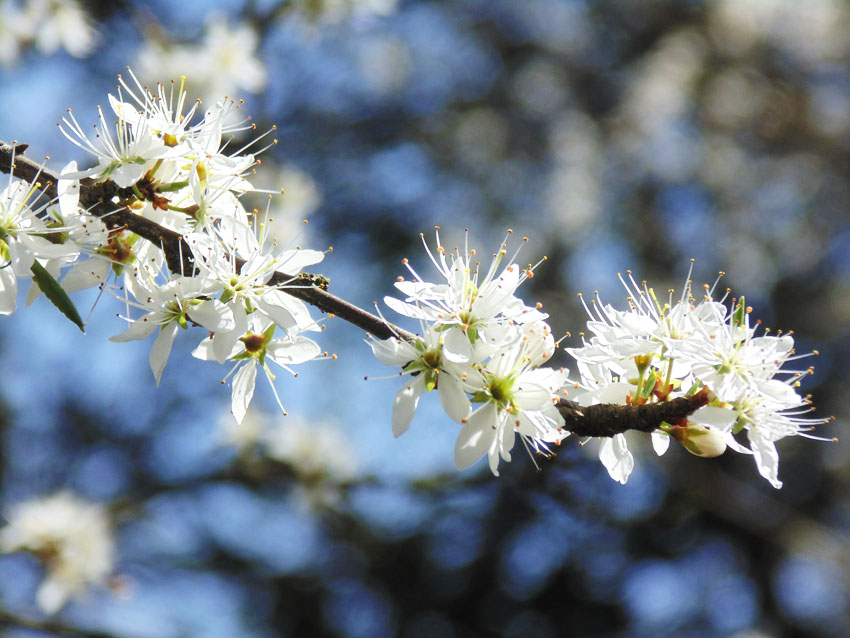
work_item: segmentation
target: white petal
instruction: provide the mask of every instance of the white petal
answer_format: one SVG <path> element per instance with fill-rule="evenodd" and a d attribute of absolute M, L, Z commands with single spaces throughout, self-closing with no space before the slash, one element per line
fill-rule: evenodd
<path fill-rule="evenodd" d="M 207 337 L 199 343 L 199 345 L 192 351 L 192 356 L 201 360 L 208 360 L 206 361 L 216 360 L 213 348 L 213 341 L 211 338 Z"/>
<path fill-rule="evenodd" d="M 431 320 L 433 313 L 415 305 L 406 303 L 392 297 L 386 296 L 384 299 L 385 304 L 393 310 L 401 315 L 417 319 Z"/>
<path fill-rule="evenodd" d="M 669 447 L 670 441 L 670 436 L 662 431 L 656 430 L 651 433 L 651 439 L 654 451 L 658 456 L 662 456 L 666 452 Z"/>
<path fill-rule="evenodd" d="M 62 279 L 61 283 L 64 290 L 69 293 L 88 288 L 98 285 L 105 280 L 111 268 L 111 263 L 108 259 L 91 258 L 75 263 Z"/>
<path fill-rule="evenodd" d="M 447 331 L 443 344 L 443 354 L 448 361 L 455 363 L 465 363 L 469 361 L 471 356 L 471 349 L 468 336 L 458 327 L 454 327 Z"/>
<path fill-rule="evenodd" d="M 144 339 L 151 335 L 159 325 L 156 321 L 152 320 L 153 312 L 132 322 L 125 332 L 110 337 L 109 341 L 118 343 Z"/>
<path fill-rule="evenodd" d="M 67 175 L 73 173 L 77 173 L 78 170 L 76 161 L 71 161 L 61 171 L 57 186 L 60 212 L 63 217 L 69 218 L 77 213 L 77 208 L 79 201 L 79 183 L 78 179 L 68 179 Z"/>
<path fill-rule="evenodd" d="M 253 396 L 255 385 L 257 370 L 256 358 L 247 361 L 237 372 L 234 377 L 232 385 L 232 411 L 237 422 L 241 424 Z"/>
<path fill-rule="evenodd" d="M 764 396 L 779 403 L 785 407 L 795 407 L 804 402 L 804 399 L 799 395 L 795 389 L 786 383 L 775 379 L 769 380 L 758 383 L 758 388 Z"/>
<path fill-rule="evenodd" d="M 28 252 L 37 257 L 46 259 L 63 258 L 72 256 L 79 253 L 79 249 L 71 242 L 63 244 L 55 244 L 42 237 L 26 234 L 18 235 L 18 241 L 24 246 Z M 32 259 L 28 257 L 22 260 L 22 264 L 26 264 L 26 269 L 28 272 L 32 264 Z M 31 273 L 20 273 L 22 276 Z"/>
<path fill-rule="evenodd" d="M 445 371 L 439 374 L 438 379 L 438 392 L 441 404 L 447 415 L 453 420 L 459 423 L 469 416 L 471 409 L 470 402 L 460 382 Z"/>
<path fill-rule="evenodd" d="M 47 577 L 39 587 L 36 593 L 36 601 L 39 607 L 47 614 L 55 614 L 66 603 L 69 597 L 70 593 L 68 589 L 64 584 L 53 578 Z"/>
<path fill-rule="evenodd" d="M 518 407 L 524 410 L 540 410 L 552 403 L 553 397 L 553 393 L 547 388 L 532 382 L 526 382 L 523 378 L 513 394 Z"/>
<path fill-rule="evenodd" d="M 555 406 L 551 403 L 541 410 L 525 410 L 520 412 L 518 416 L 520 423 L 518 430 L 521 434 L 535 438 L 545 442 L 554 442 L 562 440 L 567 435 L 559 431 L 559 428 L 563 427 L 564 421 L 563 417 Z"/>
<path fill-rule="evenodd" d="M 753 454 L 752 450 L 748 449 L 736 440 L 734 436 L 731 432 L 724 433 L 724 440 L 728 447 L 739 453 L 744 454 Z"/>
<path fill-rule="evenodd" d="M 125 188 L 134 184 L 145 174 L 149 167 L 147 162 L 144 164 L 122 164 L 108 175 L 120 188 Z"/>
<path fill-rule="evenodd" d="M 375 356 L 382 364 L 397 367 L 401 367 L 417 358 L 417 354 L 414 348 L 408 343 L 393 337 L 385 340 L 376 340 L 372 339 L 367 342 L 372 349 Z"/>
<path fill-rule="evenodd" d="M 511 462 L 511 457 L 510 452 L 513 447 L 516 438 L 515 431 L 515 421 L 512 417 L 502 421 L 497 427 L 497 431 L 499 443 L 499 455 L 507 462 Z M 497 455 L 491 454 L 490 462 L 491 470 L 497 476 L 498 459 Z"/>
<path fill-rule="evenodd" d="M 425 390 L 424 375 L 421 374 L 416 377 L 414 377 L 399 390 L 394 399 L 392 413 L 392 421 L 393 433 L 396 438 L 400 436 L 409 428 L 411 422 L 420 397 Z"/>
<path fill-rule="evenodd" d="M 234 329 L 236 325 L 232 310 L 227 306 L 218 300 L 207 300 L 192 308 L 187 314 L 192 321 L 199 324 L 208 330 L 215 332 Z"/>
<path fill-rule="evenodd" d="M 15 311 L 16 307 L 17 286 L 14 272 L 8 267 L 0 268 L 0 314 L 9 315 Z"/>
<path fill-rule="evenodd" d="M 626 483 L 634 467 L 634 458 L 628 450 L 625 437 L 621 434 L 617 434 L 612 438 L 603 438 L 599 454 L 600 460 L 608 471 L 611 478 L 623 484 Z"/>
<path fill-rule="evenodd" d="M 275 323 L 286 330 L 296 329 L 300 331 L 308 330 L 317 331 L 321 330 L 314 318 L 311 316 L 306 304 L 279 290 L 269 290 L 255 300 L 255 304 Z"/>
<path fill-rule="evenodd" d="M 294 341 L 282 340 L 275 340 L 270 343 L 267 348 L 267 356 L 277 364 L 282 366 L 303 363 L 321 356 L 322 352 L 321 348 L 314 341 L 301 337 Z"/>
<path fill-rule="evenodd" d="M 500 276 L 482 287 L 476 300 L 473 305 L 472 310 L 475 315 L 487 318 L 492 317 L 499 313 L 510 301 L 519 284 L 519 265 L 513 264 L 505 269 Z"/>
<path fill-rule="evenodd" d="M 750 430 L 748 435 L 752 451 L 760 474 L 769 481 L 774 488 L 778 489 L 782 487 L 782 482 L 778 480 L 778 468 L 779 458 L 778 453 L 773 442 L 764 439 L 754 431 Z"/>
<path fill-rule="evenodd" d="M 291 275 L 296 275 L 301 272 L 304 268 L 322 262 L 325 254 L 321 251 L 304 249 L 298 250 L 289 250 L 283 253 L 276 268 L 279 271 Z"/>
<path fill-rule="evenodd" d="M 688 417 L 688 420 L 698 425 L 708 426 L 724 432 L 731 430 L 738 418 L 738 413 L 731 409 L 712 406 L 703 406 Z"/>
<path fill-rule="evenodd" d="M 487 452 L 496 435 L 495 427 L 497 414 L 496 408 L 491 404 L 486 404 L 471 415 L 468 421 L 464 424 L 456 441 L 454 459 L 457 470 L 464 470 L 469 468 Z"/>
<path fill-rule="evenodd" d="M 152 370 L 158 385 L 170 354 L 174 340 L 180 327 L 176 322 L 172 322 L 162 327 L 154 343 L 150 354 L 149 361 Z"/>
<path fill-rule="evenodd" d="M 133 125 L 140 121 L 141 114 L 129 103 L 120 101 L 109 93 L 108 100 L 115 114 L 126 123 Z"/>
<path fill-rule="evenodd" d="M 395 287 L 409 298 L 413 299 L 424 298 L 438 298 L 433 293 L 435 285 L 427 282 L 409 281 L 402 281 L 394 283 Z"/>
<path fill-rule="evenodd" d="M 225 330 L 216 332 L 213 338 L 212 347 L 215 360 L 223 364 L 234 352 L 241 343 L 237 340 L 246 333 L 248 326 L 248 319 L 243 304 L 235 300 L 227 304 L 232 310 L 235 322 L 235 326 L 233 330 L 227 331 Z"/>

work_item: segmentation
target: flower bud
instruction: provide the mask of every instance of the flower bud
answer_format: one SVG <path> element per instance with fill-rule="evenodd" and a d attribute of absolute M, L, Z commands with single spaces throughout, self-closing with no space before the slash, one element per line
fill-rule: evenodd
<path fill-rule="evenodd" d="M 670 432 L 671 436 L 682 444 L 687 451 L 697 456 L 708 458 L 716 457 L 721 455 L 725 452 L 726 444 L 721 434 L 716 430 L 710 429 L 703 426 L 689 423 L 686 427 L 679 427 Z"/>

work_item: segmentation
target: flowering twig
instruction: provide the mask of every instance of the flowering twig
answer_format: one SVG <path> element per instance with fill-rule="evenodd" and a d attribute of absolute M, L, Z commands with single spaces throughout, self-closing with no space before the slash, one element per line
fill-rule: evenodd
<path fill-rule="evenodd" d="M 673 419 L 686 417 L 705 404 L 705 400 L 689 397 L 658 404 L 634 406 L 604 404 L 582 407 L 571 401 L 562 398 L 557 406 L 565 421 L 564 429 L 580 436 L 595 436 L 610 437 L 632 429 L 648 432 Z M 92 214 L 103 219 L 112 227 L 123 227 L 151 242 L 162 249 L 170 269 L 174 272 L 192 272 L 194 268 L 194 257 L 191 249 L 180 234 L 134 213 L 125 207 L 117 207 L 108 200 L 121 189 L 108 180 L 93 186 L 91 180 L 83 180 L 80 185 L 80 201 Z M 304 281 L 304 287 L 286 287 L 282 290 L 330 315 L 339 317 L 382 340 L 397 336 L 411 342 L 417 340 L 414 335 L 332 294 L 325 289 L 326 283 L 320 276 L 303 274 L 296 278 L 277 271 L 270 280 L 271 285 Z M 21 155 L 27 145 L 13 146 L 0 142 L 0 171 L 31 181 L 37 178 L 43 192 L 50 198 L 56 198 L 58 178 L 40 165 Z M 237 259 L 238 268 L 245 263 Z"/>
<path fill-rule="evenodd" d="M 554 405 L 565 424 L 558 429 L 581 436 L 612 438 L 629 430 L 652 432 L 663 425 L 682 421 L 710 402 L 704 392 L 695 395 L 668 399 L 664 401 L 633 404 L 599 403 L 587 406 L 562 398 Z M 125 228 L 162 249 L 169 268 L 173 273 L 192 275 L 197 270 L 193 251 L 181 234 L 134 213 L 129 208 L 111 203 L 113 197 L 126 191 L 108 179 L 95 183 L 91 178 L 79 181 L 80 204 L 92 214 L 100 218 L 112 228 Z M 420 338 L 328 292 L 326 277 L 303 273 L 297 277 L 275 271 L 268 283 L 332 316 L 336 316 L 364 330 L 378 340 L 395 339 L 414 345 L 422 342 Z M 0 170 L 30 181 L 35 180 L 48 198 L 56 198 L 58 178 L 38 164 L 22 156 L 27 145 L 12 146 L 0 142 Z M 534 314 L 533 309 L 523 307 L 520 314 L 510 321 L 529 322 Z M 404 367 L 416 358 L 402 349 L 394 355 Z M 399 412 L 400 425 L 396 429 L 399 434 L 409 424 L 410 410 L 406 417 Z M 235 258 L 237 272 L 246 263 L 241 259 Z M 452 378 L 444 372 L 441 385 L 446 385 Z M 501 289 L 505 285 L 501 277 L 492 283 Z M 420 394 L 414 392 L 409 398 L 415 402 Z M 419 310 L 414 308 L 411 316 L 416 316 Z M 445 316 L 460 316 L 448 311 Z M 518 353 L 524 361 L 527 354 Z M 437 387 L 436 377 L 431 381 Z"/>
<path fill-rule="evenodd" d="M 194 257 L 192 251 L 181 235 L 150 220 L 135 214 L 125 207 L 117 207 L 108 201 L 107 194 L 114 194 L 119 190 L 111 181 L 107 181 L 112 187 L 99 183 L 96 189 L 84 179 L 80 185 L 80 201 L 92 214 L 101 218 L 110 226 L 125 228 L 149 241 L 162 249 L 171 272 L 191 274 L 195 267 Z M 382 339 L 398 335 L 411 340 L 415 337 L 401 328 L 390 325 L 384 320 L 328 292 L 326 279 L 318 275 L 301 274 L 297 278 L 277 271 L 268 282 L 272 285 L 290 284 L 282 290 L 288 294 L 314 306 L 323 312 L 340 318 Z M 38 164 L 20 155 L 28 147 L 24 145 L 13 146 L 0 141 L 0 171 L 12 174 L 29 182 L 37 177 L 43 192 L 51 199 L 56 197 L 58 178 Z M 245 261 L 236 259 L 237 268 L 241 268 Z M 292 286 L 292 282 L 299 283 L 304 282 L 304 286 Z"/>

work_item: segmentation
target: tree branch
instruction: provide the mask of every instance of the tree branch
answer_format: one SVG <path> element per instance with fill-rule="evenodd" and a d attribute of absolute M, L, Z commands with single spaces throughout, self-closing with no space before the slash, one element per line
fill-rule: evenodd
<path fill-rule="evenodd" d="M 46 620 L 38 620 L 14 614 L 8 611 L 0 610 L 0 628 L 6 628 L 12 626 L 28 629 L 47 634 L 72 638 L 115 638 L 115 635 L 103 632 L 80 629 L 72 627 L 58 621 Z"/>
<path fill-rule="evenodd" d="M 574 402 L 562 398 L 556 406 L 559 412 L 565 420 L 565 429 L 579 436 L 608 437 L 630 430 L 636 430 L 648 433 L 658 428 L 664 422 L 674 424 L 689 416 L 698 409 L 709 403 L 708 392 L 701 391 L 691 396 L 678 398 L 658 403 L 650 403 L 639 405 L 601 404 L 582 406 Z"/>

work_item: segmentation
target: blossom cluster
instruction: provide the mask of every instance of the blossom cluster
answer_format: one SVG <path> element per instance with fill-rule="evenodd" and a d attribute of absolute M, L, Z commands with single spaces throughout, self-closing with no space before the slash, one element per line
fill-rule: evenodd
<path fill-rule="evenodd" d="M 45 578 L 36 592 L 36 602 L 46 613 L 53 613 L 65 605 L 69 598 L 83 595 L 90 584 L 106 584 L 113 569 L 114 542 L 108 516 L 103 506 L 83 500 L 64 490 L 56 494 L 19 503 L 5 513 L 8 523 L 0 532 L 0 552 L 28 551 L 41 562 L 46 572 Z"/>
<path fill-rule="evenodd" d="M 553 355 L 556 345 L 544 313 L 537 307 L 526 306 L 515 294 L 520 284 L 533 275 L 533 266 L 520 267 L 514 258 L 507 258 L 506 243 L 501 245 L 484 273 L 474 251 L 468 247 L 451 255 L 440 244 L 438 228 L 436 257 L 425 244 L 432 262 L 444 280 L 437 284 L 425 282 L 405 260 L 414 280 L 395 283 L 406 299 L 384 298 L 388 306 L 401 315 L 419 320 L 423 331 L 412 341 L 402 336 L 369 341 L 375 355 L 383 364 L 401 367 L 408 378 L 395 397 L 392 415 L 393 432 L 398 437 L 408 429 L 420 396 L 436 389 L 443 408 L 453 420 L 463 425 L 455 446 L 455 465 L 465 470 L 486 453 L 491 470 L 497 475 L 500 458 L 509 462 L 517 433 L 528 451 L 549 453 L 549 447 L 564 438 L 564 421 L 553 403 L 559 389 L 568 382 L 566 370 L 542 366 Z"/>
<path fill-rule="evenodd" d="M 41 291 L 56 291 L 58 279 L 65 294 L 97 285 L 122 301 L 129 328 L 111 339 L 121 343 L 156 335 L 148 361 L 158 384 L 177 336 L 193 325 L 207 330 L 191 332 L 199 337 L 194 357 L 232 365 L 225 379 L 232 378 L 232 413 L 240 422 L 253 396 L 258 366 L 272 382 L 271 361 L 291 373 L 294 365 L 323 356 L 321 348 L 304 334 L 321 330 L 304 303 L 283 292 L 305 267 L 321 262 L 325 253 L 290 245 L 292 240 L 278 241 L 270 211 L 247 211 L 239 198 L 254 189 L 246 177 L 256 161 L 248 148 L 229 150 L 234 135 L 252 127 L 246 121 L 231 123 L 237 104 L 227 99 L 216 103 L 197 118 L 200 102 L 188 104 L 183 86 L 159 87 L 155 93 L 140 85 L 130 71 L 131 84 L 122 78 L 117 96 L 109 95 L 112 117 L 101 112 L 94 136 L 87 135 L 72 113 L 62 118 L 60 129 L 70 141 L 97 158 L 94 167 L 79 171 L 74 161 L 63 169 L 58 185 L 58 202 L 43 204 L 37 195 L 38 178 L 31 184 L 11 177 L 0 197 L 0 254 L 12 267 L 0 269 L 0 313 L 9 314 L 16 308 L 17 279 L 35 276 L 38 286 L 31 288 L 30 301 Z M 181 236 L 192 253 L 190 261 L 181 256 L 179 268 L 166 261 L 162 247 L 110 222 L 112 211 L 129 211 Z M 107 201 L 99 203 L 99 217 L 80 200 L 81 179 L 111 185 Z"/>
<path fill-rule="evenodd" d="M 283 420 L 252 409 L 241 424 L 229 418 L 220 421 L 219 439 L 223 445 L 234 447 L 238 454 L 238 461 L 245 466 L 251 466 L 254 473 L 262 473 L 267 462 L 283 464 L 291 476 L 296 479 L 293 486 L 296 498 L 304 505 L 320 508 L 338 502 L 345 486 L 354 482 L 358 475 L 358 461 L 353 445 L 342 428 L 330 421 L 307 421 L 296 416 Z"/>
<path fill-rule="evenodd" d="M 463 470 L 487 453 L 491 470 L 497 475 L 499 459 L 508 460 L 517 433 L 529 452 L 547 453 L 570 434 L 558 406 L 566 396 L 579 407 L 600 404 L 635 406 L 658 404 L 685 397 L 698 398 L 699 407 L 686 417 L 660 422 L 651 437 L 657 454 L 664 454 L 672 437 L 693 454 L 708 457 L 721 455 L 727 448 L 754 456 L 760 473 L 775 487 L 781 487 L 775 442 L 783 437 L 804 434 L 825 421 L 809 418 L 809 400 L 798 393 L 799 379 L 812 370 L 783 369 L 784 363 L 797 359 L 791 334 L 771 335 L 751 327 L 745 299 L 714 300 L 712 287 L 706 286 L 700 300 L 693 298 L 690 278 L 679 301 L 661 304 L 650 287 L 621 278 L 629 293 L 629 310 L 620 311 L 595 299 L 587 309 L 590 317 L 581 347 L 566 349 L 576 362 L 578 380 L 569 379 L 566 370 L 544 366 L 555 351 L 555 341 L 539 307 L 527 307 L 516 295 L 517 287 L 534 272 L 507 259 L 504 243 L 483 276 L 470 248 L 450 254 L 438 243 L 436 256 L 425 246 L 441 278 L 440 283 L 427 283 L 404 261 L 415 279 L 395 283 L 406 299 L 385 298 L 386 304 L 401 315 L 420 320 L 420 333 L 368 341 L 380 362 L 401 368 L 408 377 L 394 399 L 392 422 L 396 437 L 408 429 L 420 396 L 436 389 L 446 414 L 462 426 L 455 448 L 455 466 Z M 600 438 L 599 458 L 613 479 L 625 484 L 635 465 L 624 432 Z"/>
<path fill-rule="evenodd" d="M 259 40 L 256 29 L 245 23 L 237 23 L 223 15 L 212 13 L 205 22 L 203 39 L 197 43 L 182 43 L 168 42 L 157 39 L 147 39 L 137 55 L 134 67 L 142 78 L 175 77 L 186 74 L 194 89 L 205 100 L 214 100 L 223 95 L 254 93 L 261 91 L 268 82 L 269 72 L 257 54 Z"/>
<path fill-rule="evenodd" d="M 51 54 L 62 48 L 75 57 L 84 57 L 91 52 L 95 44 L 94 32 L 87 22 L 87 16 L 77 0 L 26 0 L 19 2 L 12 0 L 0 0 L 0 64 L 10 65 L 16 62 L 25 46 L 34 45 L 42 54 Z"/>
<path fill-rule="evenodd" d="M 581 378 L 575 400 L 581 404 L 618 403 L 637 405 L 667 401 L 704 392 L 708 402 L 680 423 L 666 423 L 652 434 L 654 450 L 660 455 L 667 450 L 671 436 L 697 456 L 720 456 L 727 448 L 754 456 L 760 474 L 779 489 L 777 441 L 787 436 L 805 435 L 817 424 L 827 421 L 804 416 L 811 410 L 808 399 L 798 393 L 800 379 L 813 370 L 782 368 L 786 363 L 810 355 L 796 355 L 792 334 L 770 334 L 750 325 L 750 310 L 744 298 L 730 300 L 730 308 L 725 303 L 729 290 L 718 300 L 714 298 L 714 286 L 704 285 L 700 300 L 694 298 L 691 280 L 687 280 L 680 298 L 662 303 L 645 283 L 639 285 L 629 273 L 622 281 L 628 292 L 629 309 L 621 312 L 595 298 L 587 309 L 591 318 L 586 327 L 591 334 L 582 347 L 567 349 L 576 361 Z M 623 433 L 604 442 L 599 455 L 612 477 L 624 483 L 635 465 Z M 745 435 L 748 447 L 739 437 Z"/>

